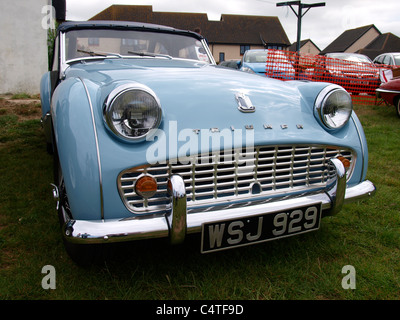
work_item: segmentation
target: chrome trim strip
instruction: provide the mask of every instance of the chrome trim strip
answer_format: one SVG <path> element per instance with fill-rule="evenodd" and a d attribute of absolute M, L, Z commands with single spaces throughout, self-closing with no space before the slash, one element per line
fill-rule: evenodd
<path fill-rule="evenodd" d="M 93 128 L 95 139 L 97 158 L 99 173 L 100 194 L 101 208 L 101 219 L 104 219 L 104 205 L 103 186 L 102 177 L 101 164 L 99 146 L 97 131 L 96 125 L 94 117 L 93 105 L 91 100 L 90 97 L 89 92 L 86 85 L 83 80 L 84 79 L 78 78 L 82 83 L 84 87 L 88 100 L 90 108 Z"/>
<path fill-rule="evenodd" d="M 205 39 L 202 39 L 201 42 L 203 46 L 206 51 L 212 65 L 216 65 L 215 59 L 214 58 L 207 43 Z"/>
<path fill-rule="evenodd" d="M 390 93 L 399 94 L 400 92 L 400 90 L 391 90 L 378 88 L 377 87 L 376 92 L 383 93 Z"/>
<path fill-rule="evenodd" d="M 60 32 L 60 39 L 59 43 L 60 47 L 60 53 L 59 51 L 60 57 L 60 68 L 59 77 L 60 79 L 64 79 L 65 77 L 65 72 L 66 70 L 69 66 L 66 61 L 65 41 L 65 34 L 64 32 Z"/>
<path fill-rule="evenodd" d="M 95 243 L 116 242 L 155 238 L 169 237 L 169 226 L 167 220 L 164 216 L 151 217 L 139 217 L 124 219 L 88 221 L 78 220 L 72 220 L 63 227 L 69 229 L 68 236 L 66 236 L 66 240 L 77 243 Z M 320 193 L 302 197 L 286 199 L 286 200 L 251 206 L 240 208 L 228 209 L 218 213 L 211 211 L 187 215 L 187 234 L 201 232 L 201 224 L 225 220 L 247 217 L 284 210 L 290 207 L 298 207 L 321 201 L 323 210 L 329 210 L 331 207 L 331 197 L 324 193 Z M 359 200 L 373 195 L 376 190 L 374 184 L 367 180 L 359 184 L 348 188 L 347 187 L 343 203 L 347 203 Z"/>
<path fill-rule="evenodd" d="M 361 170 L 360 180 L 362 179 L 364 175 L 365 165 L 365 154 L 366 148 L 363 142 L 362 136 L 363 138 L 364 134 L 361 134 L 361 130 L 357 123 L 353 117 L 353 112 L 351 118 L 356 129 L 359 139 L 361 147 L 361 159 L 362 163 Z"/>
<path fill-rule="evenodd" d="M 183 242 L 185 238 L 186 234 L 186 229 L 187 223 L 186 219 L 187 215 L 187 204 L 185 184 L 182 178 L 178 175 L 172 175 L 169 181 L 169 191 L 171 199 L 169 210 L 167 210 L 166 219 L 168 223 L 170 234 L 170 240 L 171 244 L 178 244 Z"/>

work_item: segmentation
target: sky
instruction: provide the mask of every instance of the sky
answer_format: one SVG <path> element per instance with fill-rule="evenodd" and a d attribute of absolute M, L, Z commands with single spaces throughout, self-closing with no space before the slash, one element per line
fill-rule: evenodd
<path fill-rule="evenodd" d="M 310 39 L 322 50 L 324 49 L 341 34 L 346 30 L 373 24 L 383 33 L 391 32 L 400 38 L 400 0 L 301 0 L 305 4 L 310 4 L 324 2 L 326 6 L 312 8 L 302 17 L 301 40 Z M 277 16 L 281 23 L 291 43 L 297 41 L 297 17 L 289 7 L 276 7 L 276 3 L 284 1 L 280 0 L 163 0 L 66 0 L 67 12 L 66 20 L 87 20 L 103 10 L 114 4 L 145 5 L 152 5 L 153 11 L 166 12 L 177 12 L 206 13 L 209 20 L 219 20 L 221 14 L 232 14 L 266 16 Z M 297 11 L 298 7 L 292 6 Z"/>

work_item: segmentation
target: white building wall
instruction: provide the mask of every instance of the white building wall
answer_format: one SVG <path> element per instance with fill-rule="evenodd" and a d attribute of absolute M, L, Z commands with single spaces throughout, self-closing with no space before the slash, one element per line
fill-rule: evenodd
<path fill-rule="evenodd" d="M 47 31 L 42 25 L 42 20 L 46 17 L 46 13 L 42 13 L 42 8 L 48 4 L 48 0 L 1 0 L 0 17 L 0 94 L 9 93 L 22 93 L 35 94 L 39 93 L 40 80 L 42 76 L 48 69 L 47 36 Z"/>
<path fill-rule="evenodd" d="M 307 43 L 303 45 L 300 49 L 300 54 L 308 54 L 313 55 L 317 55 L 321 52 L 318 49 L 312 42 L 308 41 Z"/>

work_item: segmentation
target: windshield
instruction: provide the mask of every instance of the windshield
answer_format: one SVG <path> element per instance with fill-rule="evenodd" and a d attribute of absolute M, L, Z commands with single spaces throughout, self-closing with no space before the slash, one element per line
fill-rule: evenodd
<path fill-rule="evenodd" d="M 203 45 L 199 40 L 193 37 L 177 34 L 172 34 L 164 32 L 158 32 L 127 30 L 97 29 L 84 29 L 82 30 L 75 30 L 67 32 L 65 36 L 65 60 L 68 61 L 74 59 L 85 57 L 96 56 L 104 57 L 109 56 L 140 56 L 178 58 L 197 60 L 211 63 L 209 58 Z"/>
<path fill-rule="evenodd" d="M 245 54 L 244 61 L 244 62 L 249 63 L 264 63 L 264 64 L 268 61 L 275 61 L 283 63 L 289 63 L 289 62 L 283 52 L 277 51 L 270 51 L 264 50 L 266 51 L 249 51 Z"/>
<path fill-rule="evenodd" d="M 394 61 L 396 66 L 400 66 L 400 55 L 394 55 Z"/>

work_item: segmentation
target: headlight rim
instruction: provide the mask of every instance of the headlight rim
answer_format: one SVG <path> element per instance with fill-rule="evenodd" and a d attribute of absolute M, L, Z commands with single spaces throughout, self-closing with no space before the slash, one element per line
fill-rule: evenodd
<path fill-rule="evenodd" d="M 104 102 L 103 107 L 103 119 L 107 129 L 116 136 L 116 137 L 125 142 L 140 142 L 145 140 L 155 131 L 152 129 L 158 129 L 162 121 L 163 115 L 163 111 L 161 105 L 160 100 L 153 90 L 146 86 L 142 84 L 138 83 L 129 83 L 120 85 L 113 89 L 107 96 Z M 112 120 L 112 107 L 114 102 L 123 94 L 124 94 L 130 91 L 142 91 L 152 96 L 155 100 L 159 109 L 159 116 L 155 124 L 146 134 L 136 137 L 130 137 L 119 132 L 115 127 Z"/>
<path fill-rule="evenodd" d="M 337 131 L 343 128 L 349 121 L 351 117 L 353 110 L 353 106 L 350 94 L 342 87 L 338 85 L 334 84 L 330 84 L 321 90 L 317 97 L 315 101 L 314 108 L 314 114 L 317 119 L 323 128 L 328 131 Z M 351 110 L 347 119 L 344 123 L 337 127 L 333 127 L 328 123 L 325 120 L 323 113 L 323 108 L 324 104 L 330 95 L 337 91 L 341 91 L 345 93 L 350 98 L 351 104 Z"/>

